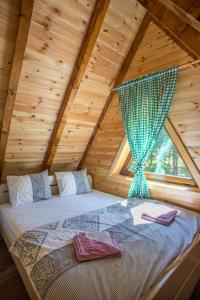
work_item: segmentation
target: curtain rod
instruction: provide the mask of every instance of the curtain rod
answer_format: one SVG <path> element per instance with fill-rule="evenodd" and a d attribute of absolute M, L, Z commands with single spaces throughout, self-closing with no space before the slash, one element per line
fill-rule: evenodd
<path fill-rule="evenodd" d="M 200 63 L 200 59 L 198 59 L 192 62 L 189 62 L 180 66 L 178 66 L 178 70 L 179 68 L 181 70 L 191 66 L 195 64 Z M 110 91 L 113 92 L 114 92 L 118 89 L 116 88 L 114 88 Z"/>

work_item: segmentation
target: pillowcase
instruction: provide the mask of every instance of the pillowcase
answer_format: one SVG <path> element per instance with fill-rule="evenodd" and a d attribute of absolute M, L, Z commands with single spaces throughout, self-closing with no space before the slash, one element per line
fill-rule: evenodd
<path fill-rule="evenodd" d="M 56 172 L 55 174 L 59 190 L 59 192 L 60 196 L 64 196 L 71 195 L 79 194 L 90 193 L 91 192 L 91 188 L 86 171 L 87 170 L 80 170 L 82 171 L 62 172 Z"/>
<path fill-rule="evenodd" d="M 29 175 L 24 175 L 26 176 L 7 176 L 7 180 L 9 195 L 10 201 L 12 206 L 14 207 L 25 204 L 34 202 L 33 201 L 33 194 L 32 183 Z"/>
<path fill-rule="evenodd" d="M 10 202 L 13 207 L 21 205 L 51 198 L 52 194 L 48 176 L 48 170 L 45 170 L 45 171 L 38 173 L 22 176 L 7 176 L 7 182 L 9 194 Z"/>
<path fill-rule="evenodd" d="M 52 197 L 51 187 L 50 186 L 48 174 L 48 170 L 46 170 L 40 173 L 30 174 L 30 178 L 32 183 L 33 193 L 33 202 L 35 202 L 48 199 Z"/>

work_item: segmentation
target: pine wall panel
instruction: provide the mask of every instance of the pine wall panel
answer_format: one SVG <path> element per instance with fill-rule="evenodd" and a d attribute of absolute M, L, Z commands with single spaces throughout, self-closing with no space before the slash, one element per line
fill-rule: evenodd
<path fill-rule="evenodd" d="M 118 195 L 126 196 L 130 182 L 124 179 L 119 182 L 115 182 L 107 177 L 120 145 L 124 137 L 124 131 L 119 108 L 118 97 L 115 95 L 112 100 L 111 104 L 100 128 L 84 162 L 84 166 L 93 177 L 95 188 L 100 190 Z M 199 108 L 200 102 L 200 91 L 199 87 L 200 77 L 200 66 L 186 69 L 180 72 L 175 94 L 169 115 L 169 118 L 200 170 L 200 154 L 199 150 L 200 142 L 200 137 L 199 133 L 200 125 L 200 112 Z M 151 21 L 142 42 L 132 62 L 126 77 L 126 80 L 137 78 L 143 75 L 170 67 L 174 65 L 181 65 L 193 59 L 184 51 L 167 35 Z M 199 202 L 200 198 L 200 193 L 188 194 L 186 188 L 184 193 L 180 193 L 173 189 L 161 187 L 152 187 L 152 193 L 153 197 L 171 200 L 175 198 L 189 201 L 193 200 Z"/>
<path fill-rule="evenodd" d="M 0 0 L 0 126 L 1 128 L 2 118 L 3 112 L 7 94 L 9 79 L 10 71 L 15 44 L 18 25 L 19 10 L 20 4 L 20 0 L 13 1 L 11 0 Z"/>
<path fill-rule="evenodd" d="M 31 172 L 41 170 L 45 154 L 47 150 L 50 137 L 51 136 L 64 95 L 68 83 L 78 54 L 95 4 L 95 0 L 84 0 L 80 1 L 72 0 L 65 1 L 61 0 L 56 1 L 50 0 L 35 0 L 29 34 L 16 99 L 10 130 L 5 162 L 5 174 L 22 174 Z"/>
<path fill-rule="evenodd" d="M 68 119 L 52 166 L 52 171 L 59 170 L 67 170 L 76 169 L 87 144 L 100 115 L 104 105 L 108 97 L 113 84 L 118 73 L 121 65 L 139 28 L 145 13 L 145 9 L 135 0 L 111 0 L 110 4 L 101 29 L 94 49 L 87 67 Z"/>

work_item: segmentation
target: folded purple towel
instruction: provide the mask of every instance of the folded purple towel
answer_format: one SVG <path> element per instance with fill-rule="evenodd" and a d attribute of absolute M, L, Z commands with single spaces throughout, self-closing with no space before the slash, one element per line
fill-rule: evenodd
<path fill-rule="evenodd" d="M 121 255 L 121 251 L 120 251 L 118 246 L 117 241 L 113 233 L 109 232 L 103 232 L 89 233 L 83 232 L 76 235 L 73 240 L 77 260 L 81 262 L 82 261 L 86 261 L 98 259 L 103 258 L 109 258 L 120 257 Z"/>
<path fill-rule="evenodd" d="M 168 212 L 155 217 L 156 216 L 152 216 L 152 215 L 147 213 L 143 213 L 141 217 L 144 219 L 152 222 L 161 224 L 167 226 L 171 224 L 175 218 L 177 214 L 177 210 L 172 210 Z"/>

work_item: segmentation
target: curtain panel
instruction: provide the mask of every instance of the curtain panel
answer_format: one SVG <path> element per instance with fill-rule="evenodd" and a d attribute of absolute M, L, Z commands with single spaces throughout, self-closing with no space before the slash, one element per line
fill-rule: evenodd
<path fill-rule="evenodd" d="M 117 90 L 121 112 L 125 130 L 130 147 L 132 155 L 134 159 L 134 163 L 130 166 L 130 170 L 134 171 L 135 175 L 129 190 L 128 196 L 129 198 L 138 197 L 150 197 L 150 192 L 147 181 L 144 174 L 143 167 L 147 161 L 151 153 L 165 122 L 171 103 L 175 89 L 178 75 L 178 68 L 174 67 L 161 72 L 157 72 L 141 78 L 127 82 L 117 87 Z"/>

